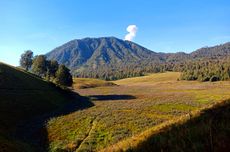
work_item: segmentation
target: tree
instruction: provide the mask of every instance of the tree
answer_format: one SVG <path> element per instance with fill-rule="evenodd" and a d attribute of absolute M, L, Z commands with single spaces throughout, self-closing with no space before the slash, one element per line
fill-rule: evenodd
<path fill-rule="evenodd" d="M 55 60 L 49 60 L 47 61 L 46 62 L 47 69 L 46 76 L 49 81 L 51 77 L 51 79 L 54 78 L 55 78 L 55 74 L 58 69 L 59 65 L 57 61 Z"/>
<path fill-rule="evenodd" d="M 55 75 L 56 77 L 56 83 L 60 85 L 69 86 L 71 86 L 73 82 L 72 77 L 71 73 L 70 75 L 70 70 L 66 67 L 64 66 L 66 65 L 61 65 L 57 68 L 59 69 L 57 70 Z"/>
<path fill-rule="evenodd" d="M 27 72 L 29 69 L 30 67 L 31 69 L 33 58 L 33 52 L 30 50 L 25 51 L 21 56 L 20 61 L 20 63 L 21 67 L 25 68 Z"/>
<path fill-rule="evenodd" d="M 43 55 L 38 55 L 37 57 L 36 55 L 33 61 L 32 68 L 32 72 L 40 76 L 45 77 L 47 69 L 47 64 L 46 57 Z"/>

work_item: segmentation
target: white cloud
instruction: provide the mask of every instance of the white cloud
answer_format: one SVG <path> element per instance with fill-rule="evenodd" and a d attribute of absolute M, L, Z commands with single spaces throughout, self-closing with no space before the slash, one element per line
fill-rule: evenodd
<path fill-rule="evenodd" d="M 129 25 L 126 30 L 128 31 L 126 32 L 130 32 L 125 36 L 125 40 L 132 41 L 135 36 L 136 36 L 137 30 L 138 29 L 136 25 Z"/>

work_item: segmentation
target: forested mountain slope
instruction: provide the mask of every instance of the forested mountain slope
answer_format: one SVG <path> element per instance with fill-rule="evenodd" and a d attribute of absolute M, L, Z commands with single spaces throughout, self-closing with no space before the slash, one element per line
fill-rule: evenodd
<path fill-rule="evenodd" d="M 59 63 L 64 64 L 71 69 L 72 73 L 76 76 L 81 77 L 89 77 L 105 79 L 110 80 L 118 79 L 127 77 L 140 76 L 146 73 L 151 72 L 176 71 L 181 71 L 185 64 L 183 63 L 190 61 L 206 59 L 220 59 L 230 55 L 230 43 L 219 45 L 212 47 L 205 47 L 197 50 L 189 54 L 183 52 L 173 53 L 160 53 L 154 52 L 135 43 L 128 41 L 124 41 L 114 37 L 103 37 L 101 38 L 91 38 L 79 39 L 73 40 L 61 46 L 56 48 L 50 52 L 46 54 L 47 58 L 52 60 L 57 60 Z"/>

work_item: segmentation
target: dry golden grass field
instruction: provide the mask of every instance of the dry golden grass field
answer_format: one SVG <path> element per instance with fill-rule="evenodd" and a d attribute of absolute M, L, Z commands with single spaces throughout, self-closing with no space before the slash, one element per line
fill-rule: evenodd
<path fill-rule="evenodd" d="M 54 118 L 47 122 L 46 126 L 50 151 L 56 151 L 64 149 L 68 151 L 97 151 L 106 148 L 119 142 L 138 135 L 147 130 L 167 122 L 173 119 L 179 118 L 191 112 L 211 105 L 217 102 L 225 100 L 230 98 L 230 81 L 210 82 L 184 81 L 178 81 L 181 73 L 172 72 L 152 74 L 143 77 L 129 78 L 111 82 L 118 85 L 102 86 L 92 88 L 78 89 L 74 88 L 76 92 L 83 96 L 87 96 L 92 102 L 95 105 L 69 114 Z M 73 81 L 78 84 L 78 78 Z"/>
<path fill-rule="evenodd" d="M 74 81 L 73 88 L 75 89 L 79 89 L 92 88 L 106 86 L 111 86 L 115 85 L 114 83 L 107 81 L 98 79 L 88 78 L 74 78 L 73 81 Z"/>

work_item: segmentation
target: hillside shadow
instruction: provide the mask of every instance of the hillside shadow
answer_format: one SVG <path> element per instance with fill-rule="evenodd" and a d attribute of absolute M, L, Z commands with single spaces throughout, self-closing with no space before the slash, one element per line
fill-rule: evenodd
<path fill-rule="evenodd" d="M 89 96 L 92 100 L 96 101 L 100 101 L 113 100 L 127 100 L 136 99 L 136 97 L 131 95 L 119 95 L 113 94 L 115 95 L 93 95 Z"/>
<path fill-rule="evenodd" d="M 48 132 L 46 128 L 47 122 L 52 119 L 61 116 L 67 115 L 73 112 L 74 112 L 92 107 L 94 105 L 90 100 L 88 97 L 84 97 L 74 92 L 64 92 L 65 94 L 71 101 L 62 107 L 52 112 L 44 114 L 44 115 L 22 122 L 17 128 L 18 128 L 14 134 L 15 138 L 27 144 L 31 145 L 33 151 L 40 152 L 48 152 L 49 150 L 49 146 L 50 142 L 48 138 Z"/>

